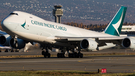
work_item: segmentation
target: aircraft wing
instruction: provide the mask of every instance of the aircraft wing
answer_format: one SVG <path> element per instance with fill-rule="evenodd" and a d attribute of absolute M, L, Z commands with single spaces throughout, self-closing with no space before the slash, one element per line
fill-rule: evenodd
<path fill-rule="evenodd" d="M 93 39 L 95 39 L 100 41 L 101 40 L 106 40 L 104 41 L 110 40 L 108 41 L 113 40 L 111 41 L 116 40 L 121 40 L 125 38 L 124 36 L 122 37 L 115 37 L 117 36 L 113 37 L 115 36 L 109 37 L 66 37 L 60 36 L 56 36 L 57 40 L 56 38 L 56 41 L 82 41 L 84 39 L 90 39 L 88 38 Z"/>

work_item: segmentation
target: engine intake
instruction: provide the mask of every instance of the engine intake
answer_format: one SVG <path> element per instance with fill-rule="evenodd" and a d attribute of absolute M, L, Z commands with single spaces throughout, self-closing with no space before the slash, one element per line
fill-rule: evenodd
<path fill-rule="evenodd" d="M 0 38 L 0 44 L 4 46 L 9 46 L 9 42 L 11 39 L 12 38 L 8 35 L 1 35 Z"/>
<path fill-rule="evenodd" d="M 131 44 L 130 39 L 129 38 L 125 38 L 123 41 L 123 43 L 122 43 L 125 48 L 128 48 Z"/>
<path fill-rule="evenodd" d="M 128 38 L 123 39 L 122 44 L 123 47 L 128 48 L 135 49 L 135 38 L 131 37 L 126 37 Z"/>
<path fill-rule="evenodd" d="M 25 47 L 26 42 L 24 40 L 20 39 L 17 38 L 15 42 L 14 39 L 11 39 L 10 42 L 10 46 L 13 48 L 17 49 L 21 49 Z"/>
<path fill-rule="evenodd" d="M 82 40 L 81 44 L 81 48 L 86 49 L 89 47 L 89 42 L 85 39 L 83 40 Z"/>
<path fill-rule="evenodd" d="M 81 41 L 80 45 L 82 49 L 87 49 L 93 51 L 97 50 L 98 46 L 97 48 L 97 42 L 91 39 L 85 39 Z"/>

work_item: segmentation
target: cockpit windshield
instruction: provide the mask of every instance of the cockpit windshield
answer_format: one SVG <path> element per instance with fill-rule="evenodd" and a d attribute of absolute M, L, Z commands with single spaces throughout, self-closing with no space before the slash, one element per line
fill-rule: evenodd
<path fill-rule="evenodd" d="M 10 13 L 10 15 L 19 15 L 16 13 Z"/>

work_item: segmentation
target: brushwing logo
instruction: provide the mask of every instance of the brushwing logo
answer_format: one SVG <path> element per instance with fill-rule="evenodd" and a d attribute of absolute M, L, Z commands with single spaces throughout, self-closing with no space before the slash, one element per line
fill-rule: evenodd
<path fill-rule="evenodd" d="M 24 24 L 20 25 L 25 29 L 26 29 L 25 26 L 26 25 L 26 21 L 25 20 Z"/>
<path fill-rule="evenodd" d="M 112 25 L 115 29 L 116 30 L 118 35 L 119 35 L 119 30 L 118 29 L 121 23 L 123 17 L 123 13 L 122 12 L 121 18 L 119 20 L 116 24 L 112 24 Z"/>
<path fill-rule="evenodd" d="M 109 34 L 115 36 L 119 36 L 121 32 L 122 24 L 125 17 L 126 12 L 127 8 L 122 6 L 119 10 L 115 15 L 112 20 L 107 27 L 104 32 L 107 34 Z"/>

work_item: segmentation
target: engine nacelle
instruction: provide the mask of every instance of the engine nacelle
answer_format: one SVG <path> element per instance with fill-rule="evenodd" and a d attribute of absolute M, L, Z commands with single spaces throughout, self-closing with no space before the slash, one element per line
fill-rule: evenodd
<path fill-rule="evenodd" d="M 82 49 L 88 49 L 86 50 L 96 51 L 98 48 L 97 42 L 95 40 L 89 39 L 85 39 L 81 41 L 80 45 Z"/>
<path fill-rule="evenodd" d="M 10 41 L 10 43 L 9 43 L 11 47 L 17 49 L 21 49 L 25 47 L 26 42 L 24 41 L 25 40 L 19 39 L 18 38 L 14 41 L 13 37 Z"/>
<path fill-rule="evenodd" d="M 11 36 L 9 35 L 1 35 L 0 38 L 0 44 L 4 46 L 9 46 L 9 41 L 11 40 Z"/>
<path fill-rule="evenodd" d="M 135 49 L 135 38 L 131 37 L 128 37 L 124 39 L 123 38 L 122 45 L 124 48 L 128 48 Z"/>

